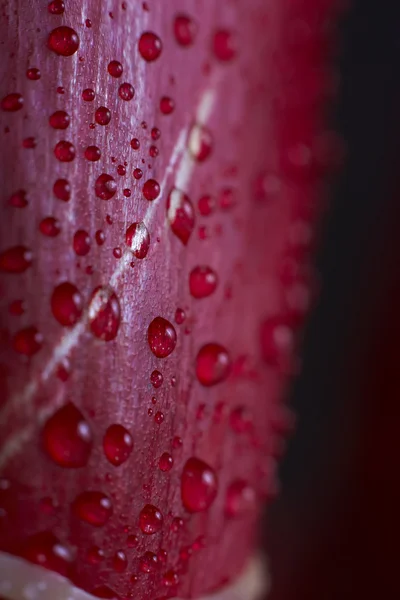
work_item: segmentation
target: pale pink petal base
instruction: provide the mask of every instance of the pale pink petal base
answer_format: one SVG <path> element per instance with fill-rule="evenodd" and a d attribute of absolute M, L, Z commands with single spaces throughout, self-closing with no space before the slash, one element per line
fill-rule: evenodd
<path fill-rule="evenodd" d="M 75 587 L 65 578 L 56 573 L 31 564 L 21 559 L 5 553 L 0 553 L 0 597 L 4 597 L 8 600 L 96 600 L 96 598 L 82 590 Z M 256 555 L 248 563 L 246 567 L 234 582 L 214 593 L 205 596 L 203 600 L 257 600 L 264 598 L 269 588 L 269 579 L 266 570 L 266 562 L 264 557 Z"/>

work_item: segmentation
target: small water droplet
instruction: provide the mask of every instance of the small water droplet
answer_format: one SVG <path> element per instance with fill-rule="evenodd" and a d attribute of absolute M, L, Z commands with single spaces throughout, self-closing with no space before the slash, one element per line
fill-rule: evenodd
<path fill-rule="evenodd" d="M 248 483 L 243 480 L 234 480 L 229 486 L 226 493 L 225 508 L 225 513 L 230 517 L 239 517 L 249 512 L 253 513 L 256 506 L 256 495 L 254 490 Z"/>
<path fill-rule="evenodd" d="M 69 327 L 75 325 L 82 315 L 82 308 L 83 302 L 81 294 L 75 285 L 67 281 L 60 284 L 54 288 L 51 299 L 51 309 L 54 317 L 61 325 Z"/>
<path fill-rule="evenodd" d="M 162 373 L 157 370 L 155 370 L 151 373 L 150 380 L 154 388 L 158 389 L 162 385 L 163 381 L 163 377 Z"/>
<path fill-rule="evenodd" d="M 176 332 L 174 326 L 167 320 L 161 317 L 156 317 L 150 324 L 148 330 L 148 342 L 151 350 L 157 358 L 165 358 L 171 354 L 175 348 L 177 340 Z"/>
<path fill-rule="evenodd" d="M 218 487 L 217 477 L 214 470 L 205 462 L 195 457 L 191 457 L 186 463 L 183 470 L 181 480 L 181 496 L 184 507 L 190 512 L 201 512 L 207 510 L 212 504 L 216 498 Z"/>
<path fill-rule="evenodd" d="M 8 112 L 15 112 L 23 108 L 24 100 L 22 95 L 18 93 L 12 93 L 7 95 L 2 99 L 1 104 L 1 110 Z"/>
<path fill-rule="evenodd" d="M 113 424 L 106 431 L 103 441 L 103 447 L 105 455 L 109 462 L 115 466 L 118 466 L 126 462 L 132 452 L 133 444 L 132 436 L 126 428 L 118 424 Z"/>
<path fill-rule="evenodd" d="M 139 539 L 137 535 L 129 535 L 127 538 L 127 545 L 129 548 L 133 548 L 138 546 L 139 542 Z"/>
<path fill-rule="evenodd" d="M 48 10 L 50 14 L 59 15 L 64 13 L 65 9 L 65 4 L 63 0 L 52 0 L 48 5 Z"/>
<path fill-rule="evenodd" d="M 213 137 L 209 129 L 199 124 L 193 124 L 189 133 L 188 142 L 188 148 L 191 155 L 196 162 L 204 162 L 210 155 L 213 149 Z"/>
<path fill-rule="evenodd" d="M 207 387 L 215 385 L 225 380 L 229 374 L 231 363 L 229 355 L 226 349 L 218 343 L 208 343 L 200 349 L 196 358 L 196 374 L 197 378 L 202 385 Z"/>
<path fill-rule="evenodd" d="M 68 113 L 62 110 L 58 110 L 53 113 L 49 118 L 49 123 L 51 127 L 55 129 L 63 130 L 69 127 L 70 121 L 70 117 Z"/>
<path fill-rule="evenodd" d="M 113 508 L 111 501 L 104 493 L 97 491 L 85 491 L 78 496 L 74 501 L 72 505 L 72 511 L 78 518 L 96 527 L 104 526 L 111 516 Z"/>
<path fill-rule="evenodd" d="M 41 350 L 43 343 L 43 337 L 42 335 L 35 326 L 29 326 L 16 332 L 13 338 L 13 347 L 16 352 L 23 355 L 30 357 L 32 356 Z"/>
<path fill-rule="evenodd" d="M 195 298 L 199 299 L 208 297 L 215 291 L 218 283 L 218 277 L 214 270 L 207 266 L 196 266 L 191 272 L 189 278 L 189 287 L 191 295 Z"/>
<path fill-rule="evenodd" d="M 105 235 L 103 231 L 102 230 L 98 230 L 97 232 L 96 230 L 95 237 L 96 243 L 100 246 L 104 244 L 105 240 Z"/>
<path fill-rule="evenodd" d="M 21 550 L 21 555 L 25 560 L 60 574 L 64 576 L 68 575 L 73 561 L 71 552 L 52 532 L 40 532 L 30 537 L 24 541 Z"/>
<path fill-rule="evenodd" d="M 23 148 L 28 149 L 32 149 L 36 148 L 37 142 L 35 137 L 28 137 L 24 139 L 23 138 L 22 144 Z"/>
<path fill-rule="evenodd" d="M 41 73 L 39 69 L 35 68 L 29 68 L 26 73 L 27 78 L 32 81 L 36 81 L 40 79 L 41 77 Z"/>
<path fill-rule="evenodd" d="M 86 102 L 92 102 L 95 98 L 95 92 L 93 89 L 89 88 L 82 90 L 82 99 Z"/>
<path fill-rule="evenodd" d="M 12 206 L 16 208 L 25 208 L 28 204 L 28 199 L 26 198 L 26 194 L 27 194 L 25 190 L 17 190 L 17 191 L 13 193 L 10 197 L 8 202 L 10 206 Z"/>
<path fill-rule="evenodd" d="M 156 180 L 152 179 L 148 179 L 144 184 L 142 190 L 144 197 L 149 201 L 153 201 L 159 196 L 160 192 L 160 186 L 159 184 Z"/>
<path fill-rule="evenodd" d="M 85 256 L 89 253 L 91 246 L 91 241 L 88 232 L 84 230 L 80 229 L 75 232 L 73 239 L 73 248 L 75 252 L 78 256 Z"/>
<path fill-rule="evenodd" d="M 248 408 L 244 406 L 238 406 L 231 412 L 229 421 L 231 427 L 235 433 L 240 434 L 249 433 L 253 426 L 253 418 L 252 414 Z"/>
<path fill-rule="evenodd" d="M 153 572 L 157 569 L 158 565 L 158 560 L 157 555 L 150 551 L 146 551 L 140 559 L 139 564 L 140 570 L 144 573 L 149 573 Z"/>
<path fill-rule="evenodd" d="M 164 452 L 159 459 L 159 467 L 161 471 L 166 472 L 170 471 L 173 465 L 173 460 L 172 456 L 168 453 Z"/>
<path fill-rule="evenodd" d="M 292 329 L 289 325 L 285 317 L 276 316 L 265 319 L 261 325 L 260 332 L 260 338 L 261 352 L 264 362 L 270 366 L 279 368 L 284 371 L 290 371 L 293 364 L 294 340 L 294 333 Z"/>
<path fill-rule="evenodd" d="M 118 550 L 113 557 L 112 563 L 113 567 L 116 572 L 121 573 L 125 571 L 127 567 L 128 563 L 128 561 L 126 555 L 122 550 Z"/>
<path fill-rule="evenodd" d="M 177 43 L 183 47 L 187 47 L 192 45 L 194 43 L 197 32 L 197 25 L 189 15 L 180 14 L 175 17 L 174 22 L 174 33 Z"/>
<path fill-rule="evenodd" d="M 169 587 L 173 587 L 177 586 L 179 582 L 179 578 L 178 574 L 174 571 L 173 570 L 169 570 L 163 574 L 162 582 L 164 586 Z"/>
<path fill-rule="evenodd" d="M 100 125 L 105 126 L 109 124 L 111 120 L 111 114 L 110 110 L 106 107 L 102 106 L 95 111 L 95 121 Z"/>
<path fill-rule="evenodd" d="M 144 259 L 147 255 L 150 245 L 150 236 L 147 228 L 143 222 L 138 222 L 130 225 L 126 231 L 125 238 L 126 244 L 137 259 Z"/>
<path fill-rule="evenodd" d="M 121 76 L 123 72 L 123 67 L 121 63 L 115 60 L 114 60 L 109 63 L 107 68 L 108 72 L 112 77 L 117 78 L 121 77 Z"/>
<path fill-rule="evenodd" d="M 133 177 L 137 180 L 141 179 L 143 175 L 143 171 L 139 168 L 135 168 L 133 172 Z"/>
<path fill-rule="evenodd" d="M 44 449 L 50 458 L 58 465 L 65 468 L 78 468 L 83 467 L 87 464 L 90 454 L 92 446 L 92 436 L 90 428 L 82 413 L 72 403 L 68 403 L 53 414 L 47 421 L 42 432 L 42 440 Z"/>
<path fill-rule="evenodd" d="M 162 114 L 167 115 L 171 114 L 174 111 L 175 107 L 175 103 L 173 99 L 167 96 L 163 96 L 160 100 L 160 110 Z"/>
<path fill-rule="evenodd" d="M 236 44 L 235 37 L 231 31 L 227 30 L 220 30 L 215 32 L 213 39 L 213 53 L 217 59 L 223 62 L 228 62 L 235 58 L 236 54 Z"/>
<path fill-rule="evenodd" d="M 0 271 L 9 273 L 18 274 L 25 272 L 31 265 L 33 256 L 31 251 L 23 245 L 19 245 L 7 249 L 0 253 Z"/>
<path fill-rule="evenodd" d="M 168 197 L 167 202 L 167 217 L 172 231 L 181 241 L 185 245 L 187 244 L 194 228 L 195 224 L 195 218 L 193 206 L 188 196 L 184 193 L 176 188 L 173 188 Z"/>
<path fill-rule="evenodd" d="M 58 55 L 68 57 L 76 53 L 79 47 L 79 37 L 75 30 L 67 26 L 61 26 L 54 29 L 50 34 L 48 40 L 48 48 Z"/>
<path fill-rule="evenodd" d="M 117 296 L 111 288 L 99 286 L 93 291 L 89 306 L 88 318 L 91 331 L 95 336 L 104 341 L 111 341 L 116 337 L 119 329 L 121 314 L 119 301 Z"/>
<path fill-rule="evenodd" d="M 161 40 L 155 33 L 147 31 L 142 34 L 139 40 L 138 47 L 140 55 L 148 62 L 152 62 L 156 60 L 160 55 L 162 51 L 162 44 Z"/>
<path fill-rule="evenodd" d="M 75 156 L 75 148 L 73 144 L 67 141 L 63 140 L 56 144 L 54 150 L 54 154 L 57 159 L 61 162 L 70 162 L 74 160 Z"/>
<path fill-rule="evenodd" d="M 95 183 L 95 192 L 97 197 L 103 200 L 110 200 L 115 194 L 117 190 L 117 185 L 115 180 L 110 174 L 102 173 L 97 179 Z"/>
<path fill-rule="evenodd" d="M 57 237 L 61 230 L 60 223 L 57 218 L 51 217 L 45 217 L 39 224 L 39 229 L 42 234 L 48 237 Z"/>
<path fill-rule="evenodd" d="M 104 551 L 100 548 L 97 546 L 92 546 L 87 552 L 86 559 L 89 564 L 96 565 L 103 561 L 105 557 Z"/>
<path fill-rule="evenodd" d="M 198 201 L 198 207 L 199 211 L 202 216 L 208 216 L 212 214 L 215 208 L 215 202 L 211 195 L 203 195 Z"/>
<path fill-rule="evenodd" d="M 138 139 L 137 138 L 133 138 L 130 143 L 131 148 L 135 150 L 138 150 L 140 147 L 140 143 Z"/>
<path fill-rule="evenodd" d="M 162 528 L 163 524 L 163 517 L 161 512 L 158 508 L 150 504 L 146 504 L 143 508 L 140 513 L 139 518 L 139 524 L 140 528 L 143 533 L 148 535 L 152 535 L 156 533 Z"/>
<path fill-rule="evenodd" d="M 161 411 L 157 411 L 154 418 L 155 422 L 159 425 L 160 425 L 163 423 L 164 419 L 164 415 Z"/>
<path fill-rule="evenodd" d="M 183 324 L 185 320 L 186 316 L 185 312 L 183 309 L 179 308 L 177 308 L 175 314 L 175 322 L 179 325 Z"/>
<path fill-rule="evenodd" d="M 91 145 L 86 148 L 84 154 L 85 157 L 88 161 L 95 162 L 101 159 L 101 152 L 99 148 L 97 146 Z"/>
<path fill-rule="evenodd" d="M 53 192 L 55 197 L 65 202 L 69 201 L 71 196 L 71 187 L 69 181 L 65 179 L 57 179 L 53 186 Z"/>
<path fill-rule="evenodd" d="M 132 100 L 135 94 L 135 91 L 133 87 L 130 83 L 126 82 L 125 82 L 120 85 L 118 92 L 120 98 L 125 101 L 129 101 Z"/>

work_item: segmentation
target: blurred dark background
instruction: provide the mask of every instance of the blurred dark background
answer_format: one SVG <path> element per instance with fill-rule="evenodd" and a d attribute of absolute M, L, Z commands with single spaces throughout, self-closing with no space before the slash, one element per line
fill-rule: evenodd
<path fill-rule="evenodd" d="M 298 417 L 298 425 L 280 469 L 281 494 L 268 511 L 267 544 L 273 583 L 270 600 L 339 600 L 400 598 L 400 405 L 400 3 L 392 1 L 353 0 L 339 28 L 341 85 L 333 122 L 347 143 L 347 160 L 330 193 L 331 207 L 326 220 L 318 262 L 323 284 L 319 301 L 307 328 L 304 351 L 304 367 L 301 375 L 294 383 L 291 404 Z"/>

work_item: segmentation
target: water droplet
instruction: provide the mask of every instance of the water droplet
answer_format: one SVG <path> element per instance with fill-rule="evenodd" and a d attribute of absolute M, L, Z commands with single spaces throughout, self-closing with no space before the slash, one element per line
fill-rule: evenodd
<path fill-rule="evenodd" d="M 121 63 L 115 60 L 114 60 L 109 63 L 107 68 L 108 72 L 112 77 L 117 78 L 121 77 L 121 76 L 123 72 L 123 67 Z"/>
<path fill-rule="evenodd" d="M 140 565 L 140 570 L 144 573 L 149 573 L 153 572 L 157 569 L 158 565 L 158 560 L 157 555 L 152 552 L 148 551 L 144 553 L 144 555 L 140 558 L 139 567 Z"/>
<path fill-rule="evenodd" d="M 111 341 L 116 337 L 119 329 L 120 321 L 120 304 L 117 296 L 111 288 L 99 286 L 93 291 L 89 306 L 89 310 L 88 317 L 91 331 L 95 336 L 104 341 Z"/>
<path fill-rule="evenodd" d="M 28 137 L 24 139 L 23 138 L 22 144 L 23 148 L 28 149 L 34 149 L 36 146 L 37 145 L 36 138 L 32 137 Z"/>
<path fill-rule="evenodd" d="M 174 188 L 170 193 L 167 200 L 167 217 L 172 231 L 181 241 L 185 245 L 187 244 L 194 228 L 195 224 L 195 218 L 193 206 L 188 196 L 178 189 Z"/>
<path fill-rule="evenodd" d="M 184 320 L 185 322 L 186 315 L 184 310 L 180 308 L 177 308 L 175 314 L 175 322 L 179 325 L 183 324 Z"/>
<path fill-rule="evenodd" d="M 7 95 L 2 99 L 1 104 L 1 110 L 9 112 L 15 112 L 23 108 L 24 100 L 22 95 L 18 93 L 12 93 Z"/>
<path fill-rule="evenodd" d="M 60 233 L 61 229 L 58 219 L 51 217 L 45 217 L 39 224 L 39 229 L 42 234 L 48 237 L 56 237 Z"/>
<path fill-rule="evenodd" d="M 95 237 L 96 243 L 100 246 L 104 244 L 105 240 L 105 235 L 103 231 L 102 230 L 98 230 L 97 232 L 96 230 Z"/>
<path fill-rule="evenodd" d="M 63 0 L 52 0 L 48 5 L 48 11 L 50 14 L 59 15 L 64 13 L 65 9 L 65 4 Z"/>
<path fill-rule="evenodd" d="M 140 513 L 139 518 L 139 524 L 140 528 L 143 533 L 148 535 L 152 535 L 156 533 L 162 528 L 163 522 L 163 518 L 162 514 L 158 508 L 153 505 L 148 504 L 143 507 Z"/>
<path fill-rule="evenodd" d="M 96 565 L 103 561 L 105 557 L 104 551 L 100 548 L 97 546 L 92 546 L 88 551 L 86 557 L 86 559 L 89 564 Z"/>
<path fill-rule="evenodd" d="M 126 169 L 124 165 L 118 165 L 117 170 L 118 175 L 123 176 L 127 175 L 126 174 Z"/>
<path fill-rule="evenodd" d="M 253 513 L 256 507 L 256 495 L 254 490 L 248 483 L 243 480 L 234 480 L 229 486 L 226 493 L 225 508 L 225 513 L 230 517 L 239 517 L 247 513 Z"/>
<path fill-rule="evenodd" d="M 113 567 L 116 572 L 121 573 L 125 571 L 127 567 L 128 563 L 128 561 L 125 553 L 121 550 L 120 550 L 115 553 L 112 562 Z"/>
<path fill-rule="evenodd" d="M 226 30 L 220 30 L 215 32 L 213 39 L 213 52 L 216 58 L 221 61 L 226 62 L 231 61 L 236 55 L 236 48 L 235 37 L 230 31 Z"/>
<path fill-rule="evenodd" d="M 91 246 L 91 241 L 89 235 L 87 231 L 81 229 L 76 231 L 73 238 L 73 248 L 75 252 L 78 256 L 84 256 L 88 254 L 90 250 Z"/>
<path fill-rule="evenodd" d="M 174 32 L 175 38 L 178 44 L 184 47 L 190 46 L 194 43 L 197 32 L 197 26 L 191 17 L 183 14 L 180 14 L 175 17 L 174 24 Z"/>
<path fill-rule="evenodd" d="M 135 150 L 138 150 L 140 147 L 140 143 L 138 139 L 137 138 L 133 138 L 130 143 L 131 148 Z"/>
<path fill-rule="evenodd" d="M 41 73 L 39 69 L 35 68 L 29 68 L 26 73 L 27 78 L 32 81 L 36 81 L 40 79 L 41 77 Z"/>
<path fill-rule="evenodd" d="M 0 253 L 0 271 L 17 274 L 25 272 L 32 264 L 32 253 L 29 249 L 22 245 L 18 245 L 7 249 Z"/>
<path fill-rule="evenodd" d="M 228 210 L 232 208 L 235 204 L 235 195 L 233 189 L 229 188 L 223 188 L 220 193 L 218 199 L 221 210 Z"/>
<path fill-rule="evenodd" d="M 175 103 L 173 99 L 167 96 L 163 96 L 160 100 L 160 110 L 162 114 L 167 115 L 171 114 L 174 111 L 175 107 Z"/>
<path fill-rule="evenodd" d="M 199 211 L 202 216 L 208 216 L 212 214 L 215 208 L 215 202 L 213 198 L 209 195 L 203 195 L 198 201 L 198 207 Z"/>
<path fill-rule="evenodd" d="M 12 194 L 9 199 L 9 205 L 14 207 L 17 208 L 25 208 L 28 204 L 28 199 L 26 198 L 26 194 L 27 194 L 25 190 L 18 190 Z"/>
<path fill-rule="evenodd" d="M 164 452 L 161 456 L 159 460 L 159 467 L 161 471 L 166 472 L 170 471 L 173 465 L 173 460 L 172 456 L 168 453 Z"/>
<path fill-rule="evenodd" d="M 191 155 L 197 162 L 204 162 L 210 155 L 213 149 L 213 137 L 210 131 L 204 126 L 195 123 L 193 124 L 189 133 L 188 142 L 188 148 Z"/>
<path fill-rule="evenodd" d="M 150 378 L 151 384 L 152 382 L 153 387 L 157 389 L 157 388 L 161 387 L 161 386 L 163 382 L 163 377 L 162 373 L 157 370 L 154 370 L 151 374 Z"/>
<path fill-rule="evenodd" d="M 196 374 L 197 378 L 202 385 L 207 387 L 215 385 L 225 380 L 229 374 L 231 364 L 229 355 L 226 349 L 218 343 L 208 343 L 200 349 L 196 358 Z"/>
<path fill-rule="evenodd" d="M 162 44 L 161 40 L 155 33 L 151 32 L 144 32 L 141 36 L 139 40 L 138 46 L 139 52 L 143 59 L 149 62 L 155 61 L 160 55 L 162 51 Z"/>
<path fill-rule="evenodd" d="M 159 425 L 161 425 L 164 420 L 164 415 L 161 411 L 157 411 L 154 418 L 155 422 Z"/>
<path fill-rule="evenodd" d="M 104 493 L 97 491 L 85 491 L 76 498 L 72 505 L 72 511 L 78 518 L 94 526 L 99 527 L 104 526 L 111 516 L 113 508 L 111 501 Z"/>
<path fill-rule="evenodd" d="M 168 587 L 172 587 L 177 586 L 179 582 L 179 578 L 178 574 L 174 571 L 173 570 L 169 570 L 163 574 L 162 582 L 164 586 Z"/>
<path fill-rule="evenodd" d="M 14 350 L 20 354 L 27 356 L 32 356 L 38 352 L 42 348 L 43 342 L 43 337 L 42 335 L 35 326 L 29 326 L 16 332 L 13 338 L 13 346 Z"/>
<path fill-rule="evenodd" d="M 159 152 L 158 148 L 156 146 L 152 145 L 149 149 L 149 153 L 150 157 L 154 158 L 158 156 Z"/>
<path fill-rule="evenodd" d="M 159 196 L 160 192 L 160 188 L 159 184 L 156 180 L 152 179 L 148 179 L 144 184 L 142 190 L 144 196 L 148 201 L 152 201 L 154 200 Z"/>
<path fill-rule="evenodd" d="M 260 330 L 260 338 L 261 352 L 264 362 L 270 366 L 279 368 L 286 372 L 290 370 L 293 362 L 294 342 L 294 333 L 292 329 L 289 325 L 286 318 L 279 316 L 274 316 L 263 321 Z"/>
<path fill-rule="evenodd" d="M 25 313 L 26 307 L 25 302 L 22 300 L 13 300 L 9 305 L 9 313 L 14 316 L 20 316 Z"/>
<path fill-rule="evenodd" d="M 73 561 L 72 556 L 68 548 L 51 532 L 40 532 L 30 537 L 22 544 L 21 555 L 25 560 L 56 572 L 64 576 L 68 575 Z"/>
<path fill-rule="evenodd" d="M 86 102 L 90 102 L 94 100 L 95 98 L 95 92 L 93 89 L 89 88 L 82 90 L 82 99 Z"/>
<path fill-rule="evenodd" d="M 58 55 L 67 57 L 73 55 L 79 49 L 79 37 L 75 30 L 67 26 L 61 26 L 54 29 L 50 34 L 48 40 L 48 48 Z"/>
<path fill-rule="evenodd" d="M 105 455 L 109 462 L 115 466 L 118 466 L 124 463 L 129 457 L 133 448 L 133 442 L 132 437 L 128 430 L 121 425 L 117 424 L 113 424 L 106 431 L 103 441 L 103 447 Z"/>
<path fill-rule="evenodd" d="M 66 202 L 70 200 L 71 194 L 71 187 L 69 181 L 65 179 L 57 179 L 53 186 L 53 192 L 56 198 Z"/>
<path fill-rule="evenodd" d="M 80 318 L 82 314 L 82 306 L 83 302 L 82 297 L 77 287 L 73 284 L 69 282 L 63 282 L 54 288 L 51 299 L 51 310 L 56 320 L 63 326 L 73 326 Z"/>
<path fill-rule="evenodd" d="M 218 277 L 214 270 L 207 266 L 196 266 L 191 272 L 189 278 L 189 287 L 191 295 L 195 298 L 199 299 L 209 297 L 215 290 L 218 283 Z"/>
<path fill-rule="evenodd" d="M 62 110 L 54 112 L 49 118 L 49 123 L 52 128 L 60 130 L 63 130 L 69 127 L 70 122 L 70 118 L 69 114 Z"/>
<path fill-rule="evenodd" d="M 127 538 L 127 545 L 129 548 L 133 548 L 138 546 L 139 542 L 139 539 L 137 535 L 129 535 Z"/>
<path fill-rule="evenodd" d="M 88 161 L 95 162 L 101 159 L 101 152 L 99 148 L 97 146 L 91 145 L 86 148 L 84 154 L 85 157 Z"/>
<path fill-rule="evenodd" d="M 97 197 L 103 200 L 110 200 L 115 194 L 117 190 L 117 185 L 115 180 L 110 174 L 102 173 L 97 179 L 95 183 L 95 192 Z"/>
<path fill-rule="evenodd" d="M 141 179 L 141 178 L 143 175 L 143 171 L 141 169 L 137 168 L 135 168 L 133 172 L 133 177 L 137 180 Z"/>
<path fill-rule="evenodd" d="M 140 222 L 131 224 L 126 231 L 125 238 L 126 244 L 132 252 L 136 258 L 140 259 L 144 259 L 147 255 L 150 245 L 150 236 L 147 228 L 144 223 Z"/>
<path fill-rule="evenodd" d="M 100 125 L 105 126 L 109 124 L 111 119 L 111 113 L 109 109 L 107 107 L 101 106 L 95 112 L 95 121 Z"/>
<path fill-rule="evenodd" d="M 173 449 L 179 449 L 182 447 L 183 443 L 182 439 L 178 436 L 176 436 L 173 438 L 172 445 Z"/>
<path fill-rule="evenodd" d="M 75 157 L 75 148 L 72 143 L 67 141 L 63 140 L 56 144 L 54 150 L 54 154 L 57 159 L 61 162 L 71 162 Z"/>
<path fill-rule="evenodd" d="M 229 420 L 231 428 L 238 434 L 249 433 L 253 426 L 253 418 L 252 414 L 248 408 L 244 406 L 239 406 L 233 410 L 230 415 L 230 420 Z"/>
<path fill-rule="evenodd" d="M 148 342 L 151 350 L 157 358 L 165 358 L 171 354 L 175 348 L 177 340 L 176 332 L 174 326 L 167 320 L 161 317 L 156 317 L 150 324 L 148 330 Z"/>
<path fill-rule="evenodd" d="M 129 101 L 132 100 L 135 94 L 135 91 L 133 87 L 130 83 L 126 82 L 124 82 L 124 83 L 120 85 L 118 92 L 120 98 L 125 101 Z"/>
<path fill-rule="evenodd" d="M 82 413 L 77 409 L 75 405 L 69 402 L 58 410 L 49 418 L 44 427 L 42 433 L 42 438 L 44 450 L 53 461 L 60 466 L 66 468 L 78 468 L 86 466 L 89 459 L 92 446 L 92 436 L 90 428 Z"/>
<path fill-rule="evenodd" d="M 215 500 L 217 494 L 218 486 L 217 477 L 215 471 L 206 463 L 196 457 L 192 457 L 186 463 L 183 470 L 181 480 L 181 496 L 184 507 L 190 512 L 201 512 L 207 510 Z"/>

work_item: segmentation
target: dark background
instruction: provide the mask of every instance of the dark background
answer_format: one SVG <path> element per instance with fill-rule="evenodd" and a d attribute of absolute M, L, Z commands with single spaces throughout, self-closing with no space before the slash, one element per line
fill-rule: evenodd
<path fill-rule="evenodd" d="M 364 598 L 400 598 L 400 188 L 400 4 L 393 1 L 353 0 L 339 27 L 341 85 L 333 122 L 347 144 L 346 162 L 330 193 L 331 208 L 326 219 L 318 262 L 323 284 L 318 305 L 309 322 L 303 350 L 304 366 L 301 376 L 294 383 L 291 404 L 298 417 L 298 425 L 280 469 L 281 492 L 277 501 L 269 508 L 266 537 L 273 584 L 271 600 L 342 600 Z"/>

